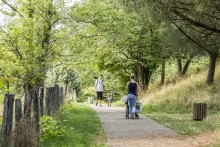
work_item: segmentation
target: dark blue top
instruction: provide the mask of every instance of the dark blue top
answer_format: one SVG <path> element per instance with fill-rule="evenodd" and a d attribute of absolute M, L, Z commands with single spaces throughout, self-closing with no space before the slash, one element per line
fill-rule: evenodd
<path fill-rule="evenodd" d="M 137 96 L 137 84 L 135 83 L 129 82 L 128 87 L 128 94 L 132 94 L 136 96 Z"/>

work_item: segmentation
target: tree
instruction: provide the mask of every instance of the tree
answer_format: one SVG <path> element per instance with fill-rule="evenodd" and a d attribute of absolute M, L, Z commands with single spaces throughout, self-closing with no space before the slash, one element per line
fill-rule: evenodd
<path fill-rule="evenodd" d="M 60 33 L 63 27 L 58 25 L 61 21 L 62 17 L 56 8 L 59 3 L 60 8 L 64 4 L 61 2 L 55 3 L 51 0 L 43 0 L 39 1 L 33 0 L 27 1 L 19 1 L 14 4 L 7 1 L 2 1 L 4 5 L 6 5 L 11 8 L 8 13 L 12 12 L 14 16 L 13 16 L 11 20 L 4 28 L 2 34 L 2 40 L 5 52 L 4 56 L 7 58 L 11 58 L 13 60 L 6 60 L 7 64 L 11 63 L 14 67 L 8 77 L 13 77 L 18 80 L 20 85 L 23 85 L 25 92 L 27 92 L 34 87 L 42 86 L 44 80 L 46 75 L 47 70 L 51 67 L 52 63 L 57 60 L 57 56 L 60 52 L 59 46 L 56 44 L 62 41 L 59 40 L 61 35 L 65 35 L 65 31 L 64 33 Z M 8 73 L 9 69 L 6 67 L 1 67 L 4 71 L 4 73 Z"/>
<path fill-rule="evenodd" d="M 202 51 L 206 51 L 209 55 L 210 61 L 209 69 L 206 82 L 208 84 L 212 84 L 214 79 L 215 68 L 216 60 L 219 55 L 219 50 L 220 46 L 218 41 L 220 37 L 219 26 L 219 20 L 220 15 L 219 10 L 220 3 L 216 0 L 212 1 L 206 1 L 194 0 L 196 1 L 184 0 L 186 1 L 180 0 L 176 1 L 172 0 L 165 1 L 167 0 L 158 1 L 160 0 L 152 1 L 143 0 L 140 2 L 147 2 L 153 6 L 157 14 L 159 14 L 160 19 L 173 23 L 179 31 L 185 35 L 188 39 L 199 47 Z M 158 16 L 152 12 L 154 17 L 158 18 Z"/>
<path fill-rule="evenodd" d="M 157 37 L 157 31 L 155 26 L 149 21 L 145 18 L 137 13 L 133 12 L 129 13 L 121 8 L 121 6 L 117 3 L 110 3 L 106 2 L 94 1 L 89 2 L 74 8 L 72 14 L 74 14 L 72 17 L 76 20 L 81 23 L 80 25 L 84 24 L 87 28 L 89 27 L 96 31 L 96 35 L 91 35 L 99 38 L 98 45 L 98 49 L 94 50 L 100 54 L 96 54 L 99 60 L 98 64 L 102 69 L 106 69 L 112 72 L 121 76 L 127 77 L 130 75 L 126 73 L 136 72 L 139 76 L 141 87 L 143 91 L 147 90 L 152 71 L 153 71 L 157 64 L 158 56 L 158 52 L 160 52 L 160 45 L 159 37 Z"/>

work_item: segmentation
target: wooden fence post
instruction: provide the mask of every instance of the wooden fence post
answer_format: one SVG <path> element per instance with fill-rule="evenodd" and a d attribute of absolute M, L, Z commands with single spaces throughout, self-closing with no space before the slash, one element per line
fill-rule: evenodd
<path fill-rule="evenodd" d="M 34 118 L 35 130 L 37 134 L 38 137 L 37 137 L 39 140 L 40 128 L 40 103 L 38 95 L 37 91 L 38 93 L 38 90 L 33 90 L 32 96 L 33 98 L 33 104 Z"/>
<path fill-rule="evenodd" d="M 1 142 L 3 147 L 7 147 L 10 146 L 11 132 L 12 128 L 13 116 L 13 109 L 14 99 L 14 95 L 10 94 L 6 94 L 4 100 L 4 108 L 2 122 L 2 129 L 1 133 L 2 135 Z"/>
<path fill-rule="evenodd" d="M 53 93 L 54 92 L 53 96 L 54 94 L 54 104 L 53 106 L 54 110 L 53 108 L 54 112 L 55 113 L 58 109 L 59 111 L 60 106 L 59 101 L 59 85 L 55 85 L 54 89 Z"/>
<path fill-rule="evenodd" d="M 61 107 L 64 103 L 64 98 L 63 87 L 60 87 L 59 90 L 59 101 Z"/>
<path fill-rule="evenodd" d="M 50 116 L 51 114 L 52 109 L 51 111 L 52 108 L 52 98 L 53 96 L 52 95 L 53 87 L 48 87 L 50 88 L 46 88 L 46 114 Z"/>
<path fill-rule="evenodd" d="M 62 105 L 64 100 L 63 91 L 63 87 L 59 87 L 58 85 L 55 85 L 55 87 L 52 87 L 46 88 L 46 113 L 47 115 L 51 115 L 55 113 L 58 109 L 59 111 L 60 106 Z"/>
<path fill-rule="evenodd" d="M 16 99 L 15 102 L 15 119 L 16 125 L 20 123 L 22 116 L 22 108 L 21 99 Z"/>
<path fill-rule="evenodd" d="M 30 93 L 26 93 L 25 95 L 24 106 L 24 113 L 25 119 L 30 119 L 31 117 L 31 94 Z"/>
<path fill-rule="evenodd" d="M 39 89 L 39 93 L 40 107 L 40 115 L 43 116 L 44 114 L 44 109 L 43 111 L 44 107 L 44 89 L 45 88 L 41 87 Z"/>

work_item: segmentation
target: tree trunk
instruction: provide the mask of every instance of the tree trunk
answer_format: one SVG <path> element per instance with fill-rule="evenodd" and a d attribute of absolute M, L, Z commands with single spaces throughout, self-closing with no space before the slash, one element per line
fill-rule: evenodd
<path fill-rule="evenodd" d="M 23 86 L 24 94 L 26 94 L 30 93 L 30 92 L 33 88 L 34 87 L 30 84 L 26 84 Z"/>
<path fill-rule="evenodd" d="M 8 81 L 6 81 L 7 93 L 8 95 L 9 93 L 10 85 Z"/>
<path fill-rule="evenodd" d="M 66 99 L 67 92 L 67 88 L 68 84 L 65 84 L 65 91 L 64 98 Z"/>
<path fill-rule="evenodd" d="M 191 60 L 187 60 L 187 61 L 184 66 L 182 73 L 182 77 L 183 76 L 185 75 L 190 63 L 191 63 Z"/>
<path fill-rule="evenodd" d="M 143 68 L 141 64 L 142 63 L 138 63 L 138 72 L 139 82 L 139 86 L 142 93 L 144 90 L 144 84 L 145 86 L 144 77 L 144 73 Z"/>
<path fill-rule="evenodd" d="M 177 59 L 177 71 L 179 76 L 182 76 L 182 64 L 181 59 Z"/>
<path fill-rule="evenodd" d="M 165 80 L 165 59 L 163 63 L 162 61 L 161 68 L 161 78 L 160 85 L 163 85 Z"/>
<path fill-rule="evenodd" d="M 213 54 L 209 54 L 209 58 L 210 60 L 208 74 L 207 76 L 206 83 L 209 85 L 213 84 L 215 71 L 216 63 L 217 55 Z"/>
<path fill-rule="evenodd" d="M 144 91 L 146 94 L 148 90 L 148 86 L 150 82 L 150 80 L 152 73 L 150 70 L 150 68 L 143 67 L 144 69 L 145 85 L 144 86 Z"/>

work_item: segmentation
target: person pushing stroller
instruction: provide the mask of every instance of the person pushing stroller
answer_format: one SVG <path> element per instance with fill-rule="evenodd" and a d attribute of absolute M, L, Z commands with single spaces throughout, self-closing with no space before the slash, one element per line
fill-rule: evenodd
<path fill-rule="evenodd" d="M 135 119 L 139 119 L 139 115 L 138 112 L 139 114 L 142 110 L 142 108 L 144 101 L 136 101 L 135 112 L 134 114 L 135 118 Z M 125 117 L 127 119 L 129 119 L 129 107 L 127 97 L 124 98 L 124 103 L 126 104 L 126 108 Z"/>
<path fill-rule="evenodd" d="M 127 97 L 127 101 L 129 108 L 128 106 L 129 110 L 128 108 L 129 119 L 134 119 L 135 117 L 135 110 L 137 98 L 138 85 L 136 81 L 135 82 L 135 78 L 134 74 L 131 74 L 130 79 L 130 80 L 127 84 L 127 88 L 126 86 L 128 93 Z"/>

